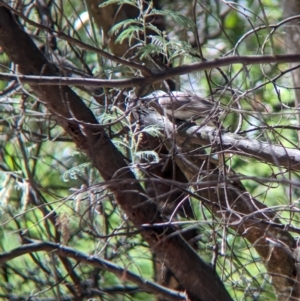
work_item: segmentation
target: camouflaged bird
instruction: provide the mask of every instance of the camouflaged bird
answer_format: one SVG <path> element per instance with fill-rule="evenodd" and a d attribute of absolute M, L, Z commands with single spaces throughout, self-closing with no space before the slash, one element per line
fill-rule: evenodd
<path fill-rule="evenodd" d="M 186 121 L 202 121 L 207 120 L 207 121 L 215 119 L 219 115 L 220 111 L 217 105 L 217 103 L 213 103 L 198 96 L 190 93 L 178 91 L 173 91 L 169 93 L 162 91 L 158 90 L 142 98 L 142 101 L 147 103 L 151 105 L 155 102 L 161 108 L 164 115 L 167 115 L 176 119 Z"/>

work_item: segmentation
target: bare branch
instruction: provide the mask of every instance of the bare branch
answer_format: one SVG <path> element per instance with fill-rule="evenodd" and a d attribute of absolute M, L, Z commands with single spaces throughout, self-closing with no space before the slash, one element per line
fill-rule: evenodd
<path fill-rule="evenodd" d="M 52 77 L 40 75 L 41 76 L 17 75 L 13 75 L 5 73 L 0 73 L 0 79 L 8 81 L 18 79 L 23 82 L 26 83 L 36 84 L 45 86 L 50 85 L 63 85 L 86 86 L 109 87 L 121 88 L 124 87 L 136 87 L 142 85 L 150 85 L 177 76 L 205 70 L 209 70 L 226 66 L 230 66 L 232 64 L 253 65 L 258 64 L 285 63 L 300 62 L 300 55 L 283 55 L 239 56 L 226 57 L 208 61 L 172 68 L 153 74 L 148 77 L 135 78 L 120 80 L 108 80 L 92 79 L 88 78 L 84 79 L 79 78 L 59 77 Z"/>
<path fill-rule="evenodd" d="M 168 289 L 153 282 L 148 280 L 146 280 L 137 275 L 106 260 L 96 257 L 92 256 L 88 256 L 74 249 L 57 244 L 49 242 L 39 242 L 26 239 L 30 243 L 19 247 L 7 252 L 0 254 L 0 264 L 26 254 L 43 251 L 48 252 L 54 252 L 60 256 L 67 258 L 71 258 L 82 263 L 96 267 L 110 272 L 116 275 L 121 278 L 132 282 L 136 284 L 141 288 L 150 293 L 156 294 L 169 300 L 186 300 L 186 295 L 179 292 Z"/>

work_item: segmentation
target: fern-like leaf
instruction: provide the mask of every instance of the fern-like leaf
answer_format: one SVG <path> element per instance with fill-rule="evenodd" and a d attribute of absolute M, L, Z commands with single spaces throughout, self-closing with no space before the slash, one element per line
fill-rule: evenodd
<path fill-rule="evenodd" d="M 188 29 L 192 29 L 192 31 L 195 27 L 195 23 L 193 21 L 186 17 L 173 11 L 169 10 L 158 10 L 154 9 L 151 11 L 151 15 L 159 15 L 168 16 L 172 18 L 177 23 Z"/>
<path fill-rule="evenodd" d="M 169 44 L 169 48 L 173 50 L 171 51 L 170 56 L 170 60 L 172 60 L 177 57 L 180 56 L 184 56 L 185 60 L 187 57 L 187 55 L 189 55 L 191 59 L 192 58 L 196 55 L 198 54 L 197 50 L 193 49 L 191 45 L 185 41 L 171 40 Z"/>
<path fill-rule="evenodd" d="M 116 41 L 116 43 L 120 43 L 120 44 L 126 39 L 128 39 L 130 43 L 132 39 L 138 37 L 138 33 L 142 30 L 142 28 L 137 26 L 129 26 L 127 29 L 123 30 L 117 38 Z"/>
<path fill-rule="evenodd" d="M 142 61 L 144 58 L 148 58 L 158 54 L 162 53 L 162 51 L 161 47 L 158 46 L 153 44 L 148 44 L 141 47 L 138 52 L 138 56 L 139 54 Z"/>
<path fill-rule="evenodd" d="M 135 7 L 137 7 L 136 5 L 136 1 L 134 0 L 108 0 L 103 3 L 98 5 L 99 8 L 102 8 L 112 4 L 127 4 L 131 5 Z"/>
<path fill-rule="evenodd" d="M 121 30 L 121 33 L 124 29 L 130 26 L 141 25 L 141 22 L 140 22 L 135 19 L 127 19 L 125 20 L 120 22 L 116 24 L 109 30 L 108 34 L 111 35 L 118 35 Z"/>
<path fill-rule="evenodd" d="M 153 137 L 161 137 L 162 135 L 162 131 L 161 126 L 157 125 L 151 125 L 147 126 L 140 131 L 148 134 L 152 136 Z"/>

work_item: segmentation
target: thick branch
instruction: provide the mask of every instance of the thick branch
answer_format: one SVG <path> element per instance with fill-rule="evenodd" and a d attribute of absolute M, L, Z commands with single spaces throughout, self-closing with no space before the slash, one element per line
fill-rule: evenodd
<path fill-rule="evenodd" d="M 288 148 L 280 145 L 275 145 L 271 143 L 245 138 L 238 135 L 221 130 L 221 131 L 214 127 L 208 126 L 202 126 L 202 127 L 191 124 L 187 124 L 186 126 L 180 126 L 176 128 L 176 139 L 179 144 L 184 143 L 190 143 L 202 145 L 211 145 L 220 150 L 230 153 L 235 153 L 241 156 L 252 157 L 271 164 L 284 167 L 290 170 L 300 170 L 300 150 Z M 155 113 L 151 113 L 144 119 L 145 125 L 159 125 L 163 131 L 168 133 L 170 135 L 174 135 L 174 125 L 161 115 Z"/>

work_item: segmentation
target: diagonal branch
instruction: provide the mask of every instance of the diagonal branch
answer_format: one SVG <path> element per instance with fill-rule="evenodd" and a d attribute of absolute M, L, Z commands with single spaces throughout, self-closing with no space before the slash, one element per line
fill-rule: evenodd
<path fill-rule="evenodd" d="M 277 166 L 282 166 L 288 169 L 299 171 L 300 169 L 300 149 L 294 149 L 266 142 L 245 138 L 236 134 L 217 129 L 217 128 L 209 126 L 197 126 L 192 124 L 188 124 L 185 126 L 180 126 L 175 129 L 176 133 L 176 139 L 178 144 L 187 143 L 193 143 L 197 145 L 211 145 L 224 152 L 235 153 L 242 156 L 255 158 Z M 170 136 L 174 134 L 174 125 L 159 114 L 153 112 L 148 114 L 144 120 L 145 125 L 153 125 L 160 126 L 163 132 L 167 132 Z"/>

